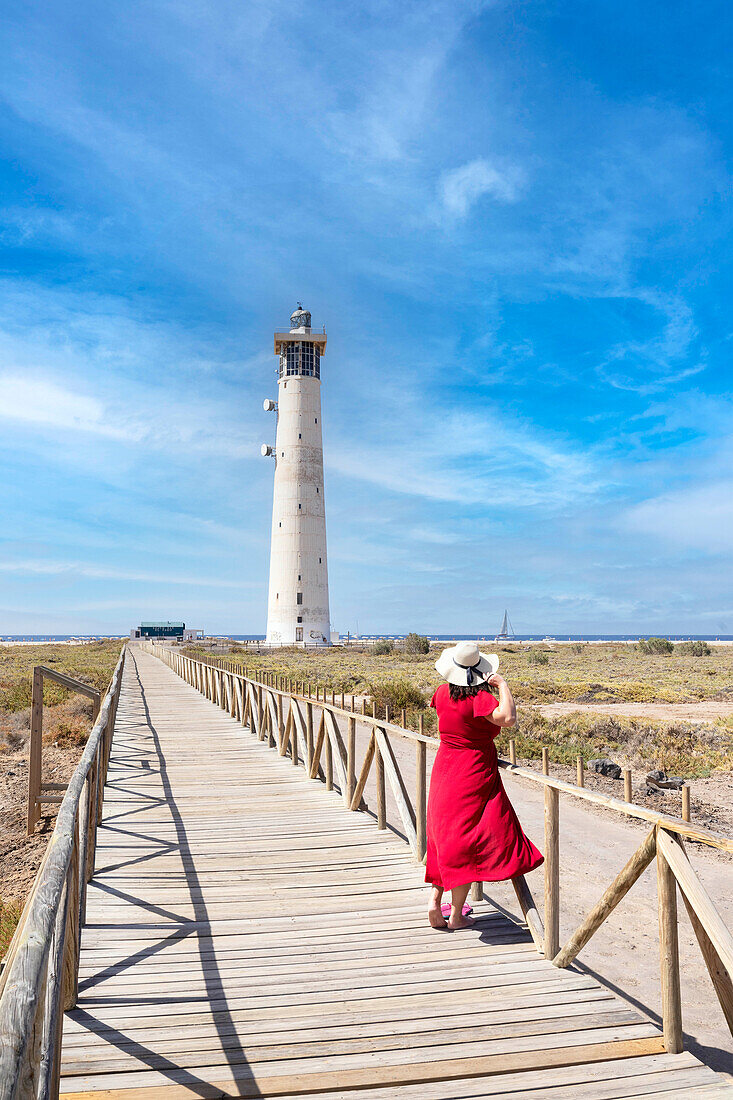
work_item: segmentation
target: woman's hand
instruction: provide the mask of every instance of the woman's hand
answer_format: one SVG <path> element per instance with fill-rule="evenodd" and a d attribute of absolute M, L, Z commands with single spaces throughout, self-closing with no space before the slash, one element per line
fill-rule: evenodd
<path fill-rule="evenodd" d="M 487 719 L 491 722 L 502 727 L 510 727 L 516 724 L 516 709 L 513 697 L 504 677 L 497 673 L 488 679 L 487 683 L 498 689 L 499 697 L 498 705 Z"/>

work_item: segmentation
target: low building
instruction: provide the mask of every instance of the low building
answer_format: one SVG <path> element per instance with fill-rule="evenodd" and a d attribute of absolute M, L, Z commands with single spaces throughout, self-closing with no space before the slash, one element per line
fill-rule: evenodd
<path fill-rule="evenodd" d="M 167 621 L 165 622 L 142 622 L 139 627 L 130 631 L 130 638 L 161 638 L 184 639 L 185 623 Z"/>
<path fill-rule="evenodd" d="M 185 628 L 183 634 L 183 641 L 189 643 L 203 640 L 205 636 L 203 628 Z"/>

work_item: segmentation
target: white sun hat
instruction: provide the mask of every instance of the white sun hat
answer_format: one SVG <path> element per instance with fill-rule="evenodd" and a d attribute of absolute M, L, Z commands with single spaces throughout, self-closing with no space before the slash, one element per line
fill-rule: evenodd
<path fill-rule="evenodd" d="M 482 654 L 474 642 L 460 642 L 455 646 L 445 649 L 435 664 L 435 668 L 444 680 L 456 686 L 474 686 L 489 679 L 499 669 L 499 657 L 495 654 Z"/>

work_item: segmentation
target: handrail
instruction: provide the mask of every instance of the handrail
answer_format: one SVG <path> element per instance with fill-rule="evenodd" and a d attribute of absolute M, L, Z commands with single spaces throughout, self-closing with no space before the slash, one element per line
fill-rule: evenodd
<path fill-rule="evenodd" d="M 559 967 L 568 967 L 656 856 L 657 863 L 663 1034 L 665 1049 L 672 1054 L 682 1051 L 682 1024 L 677 923 L 677 890 L 679 886 L 718 1000 L 733 1035 L 733 939 L 683 852 L 683 837 L 733 854 L 733 839 L 672 817 L 549 776 L 549 755 L 543 750 L 543 774 L 516 765 L 511 744 L 511 761 L 499 760 L 500 769 L 544 786 L 545 812 L 544 926 L 523 875 L 511 881 L 529 931 L 539 952 Z M 166 663 L 173 671 L 286 757 L 289 751 L 294 766 L 302 762 L 310 779 L 323 779 L 328 790 L 334 789 L 334 770 L 346 805 L 352 812 L 366 807 L 362 797 L 371 767 L 376 768 L 377 828 L 387 828 L 385 776 L 391 788 L 405 836 L 419 862 L 424 862 L 426 851 L 426 745 L 439 746 L 436 740 L 365 713 L 341 706 L 311 693 L 299 693 L 290 680 L 258 669 L 254 676 L 219 663 L 223 658 L 194 657 L 158 643 L 144 642 L 143 647 Z M 559 797 L 562 793 L 652 824 L 650 833 L 564 945 L 560 947 L 560 834 Z M 389 740 L 390 733 L 414 741 L 416 749 L 416 787 L 413 807 Z M 356 773 L 356 722 L 366 726 L 370 732 L 358 779 Z M 483 897 L 483 883 L 473 883 L 472 897 Z M 347 722 L 346 744 L 337 719 Z"/>
<path fill-rule="evenodd" d="M 53 783 L 43 784 L 42 775 L 43 679 L 50 679 L 69 690 L 82 694 L 92 699 L 93 705 L 92 722 L 96 720 L 100 708 L 101 696 L 100 691 L 82 682 L 48 667 L 40 665 L 34 667 L 32 685 L 31 723 L 29 749 L 27 828 L 28 836 L 32 835 L 36 824 L 41 816 L 40 807 L 45 802 L 62 802 L 62 796 L 57 793 L 45 795 L 44 791 L 60 792 L 66 790 L 66 785 Z"/>
<path fill-rule="evenodd" d="M 733 838 L 706 828 L 694 826 L 688 821 L 595 791 L 516 764 L 499 756 L 498 767 L 506 772 L 546 787 L 553 788 L 580 800 L 601 805 L 615 812 L 661 826 L 671 832 L 733 855 Z M 304 694 L 287 690 L 268 683 L 268 690 L 277 695 L 292 696 L 306 702 L 316 702 L 320 707 L 325 703 L 330 711 L 345 718 L 357 716 L 360 723 L 385 729 L 390 733 L 414 742 L 423 742 L 437 751 L 440 742 L 434 737 L 399 726 L 379 718 Z M 195 658 L 184 654 L 189 659 L 238 675 L 258 683 L 264 682 L 217 663 L 228 660 L 213 654 L 209 659 L 199 655 Z"/>
<path fill-rule="evenodd" d="M 77 1003 L 79 936 L 85 919 L 86 887 L 93 871 L 97 824 L 101 818 L 102 798 L 126 652 L 123 646 L 103 703 L 84 750 L 63 797 L 52 836 L 7 953 L 0 979 L 0 1100 L 57 1097 L 60 1067 L 61 1026 L 64 1011 Z"/>

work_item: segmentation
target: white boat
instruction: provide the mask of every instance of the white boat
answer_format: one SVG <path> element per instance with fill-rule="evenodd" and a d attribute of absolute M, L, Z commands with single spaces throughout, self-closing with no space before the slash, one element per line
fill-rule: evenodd
<path fill-rule="evenodd" d="M 505 608 L 503 619 L 498 634 L 494 637 L 494 641 L 508 641 L 513 640 L 516 636 L 511 623 L 509 619 L 507 610 Z"/>

